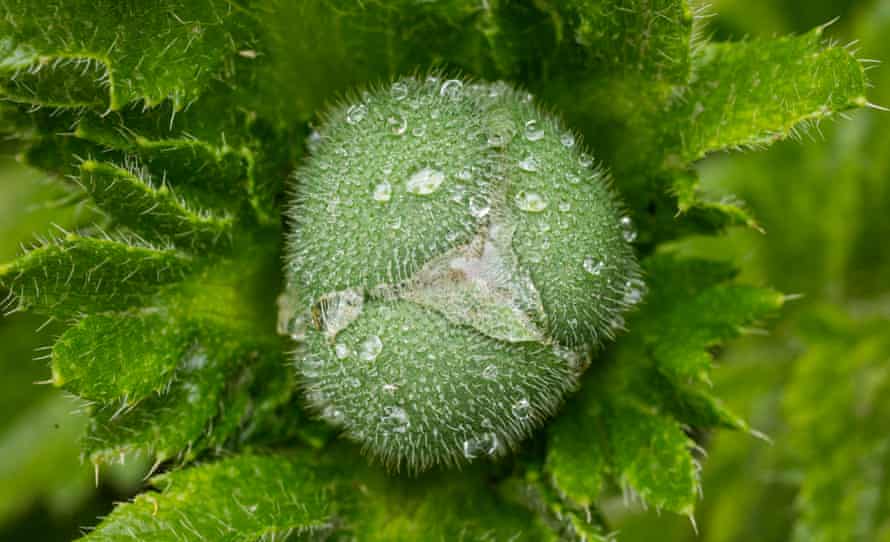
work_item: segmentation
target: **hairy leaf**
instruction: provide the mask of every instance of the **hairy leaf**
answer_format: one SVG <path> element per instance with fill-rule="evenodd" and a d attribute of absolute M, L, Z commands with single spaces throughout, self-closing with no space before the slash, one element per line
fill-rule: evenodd
<path fill-rule="evenodd" d="M 682 121 L 675 129 L 679 140 L 679 158 L 685 163 L 695 161 L 710 152 L 739 147 L 764 146 L 795 133 L 805 123 L 814 123 L 845 110 L 865 105 L 865 79 L 862 65 L 845 48 L 822 45 L 824 26 L 798 37 L 786 37 L 769 40 L 759 39 L 736 43 L 711 44 L 706 47 L 697 63 L 694 80 L 677 107 L 667 115 Z"/>
<path fill-rule="evenodd" d="M 331 514 L 325 498 L 328 482 L 318 475 L 310 462 L 303 457 L 244 455 L 226 460 L 170 473 L 154 478 L 151 483 L 160 491 L 142 494 L 130 503 L 120 505 L 100 526 L 81 540 L 88 541 L 154 540 L 159 541 L 207 540 L 230 541 L 304 539 L 306 535 L 330 530 L 333 524 Z"/>
<path fill-rule="evenodd" d="M 20 308 L 27 308 L 54 315 L 121 309 L 148 301 L 161 287 L 181 279 L 191 265 L 187 256 L 172 250 L 156 248 L 140 244 L 131 244 L 109 238 L 89 238 L 67 233 L 65 238 L 32 250 L 12 263 L 0 265 L 0 284 L 13 292 Z"/>
<path fill-rule="evenodd" d="M 7 94 L 14 99 L 42 105 L 65 106 L 106 106 L 115 111 L 130 102 L 142 101 L 149 107 L 169 98 L 178 110 L 197 98 L 210 79 L 230 69 L 238 52 L 249 48 L 238 22 L 243 15 L 233 4 L 212 0 L 189 2 L 178 0 L 164 0 L 148 3 L 128 1 L 57 1 L 35 3 L 28 0 L 10 0 L 3 5 L 6 15 L 0 22 L 0 56 L 0 71 L 12 75 L 5 85 Z"/>

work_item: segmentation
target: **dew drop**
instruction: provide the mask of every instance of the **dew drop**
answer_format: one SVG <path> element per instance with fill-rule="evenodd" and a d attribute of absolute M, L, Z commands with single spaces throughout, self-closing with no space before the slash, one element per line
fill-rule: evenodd
<path fill-rule="evenodd" d="M 313 129 L 307 138 L 307 145 L 309 153 L 314 153 L 322 142 L 322 137 L 319 131 L 315 129 Z"/>
<path fill-rule="evenodd" d="M 354 389 L 358 389 L 361 385 L 361 383 L 358 378 L 353 377 L 346 380 L 347 384 Z"/>
<path fill-rule="evenodd" d="M 586 168 L 591 166 L 593 163 L 593 157 L 586 153 L 581 153 L 579 156 L 579 163 L 581 166 Z"/>
<path fill-rule="evenodd" d="M 373 200 L 380 202 L 386 202 L 390 201 L 392 194 L 392 189 L 391 185 L 387 182 L 383 182 L 376 185 L 373 192 Z"/>
<path fill-rule="evenodd" d="M 535 172 L 539 169 L 539 164 L 537 160 L 533 155 L 529 155 L 519 162 L 519 168 L 527 172 Z"/>
<path fill-rule="evenodd" d="M 581 178 L 577 175 L 573 173 L 566 173 L 565 178 L 570 184 L 578 184 L 581 182 Z"/>
<path fill-rule="evenodd" d="M 447 97 L 453 99 L 459 98 L 463 87 L 463 83 L 459 80 L 454 79 L 450 79 L 445 81 L 440 88 L 440 96 Z"/>
<path fill-rule="evenodd" d="M 569 202 L 565 201 L 560 203 L 558 207 L 561 212 L 569 212 L 571 209 L 571 205 Z"/>
<path fill-rule="evenodd" d="M 488 432 L 482 434 L 477 437 L 473 437 L 463 442 L 463 454 L 468 459 L 474 459 L 483 455 L 493 455 L 497 450 L 499 444 L 498 439 L 496 434 L 492 432 Z"/>
<path fill-rule="evenodd" d="M 521 421 L 525 421 L 529 419 L 531 412 L 531 406 L 529 400 L 524 397 L 516 402 L 512 405 L 511 410 L 514 416 Z"/>
<path fill-rule="evenodd" d="M 337 425 L 343 424 L 345 417 L 342 411 L 333 406 L 329 405 L 324 408 L 322 412 L 322 416 L 330 423 Z"/>
<path fill-rule="evenodd" d="M 626 242 L 630 243 L 635 241 L 637 238 L 637 233 L 634 227 L 632 219 L 628 216 L 624 216 L 619 221 L 622 231 L 622 236 Z"/>
<path fill-rule="evenodd" d="M 532 119 L 525 123 L 525 129 L 524 134 L 526 139 L 533 142 L 539 140 L 543 138 L 545 132 L 537 120 Z"/>
<path fill-rule="evenodd" d="M 507 136 L 503 134 L 497 133 L 492 133 L 487 138 L 487 144 L 492 147 L 501 147 L 505 145 L 507 141 Z"/>
<path fill-rule="evenodd" d="M 386 406 L 384 409 L 384 414 L 381 418 L 380 422 L 384 429 L 397 433 L 405 433 L 410 426 L 410 419 L 407 413 L 403 408 L 396 406 Z"/>
<path fill-rule="evenodd" d="M 492 364 L 488 364 L 483 370 L 482 373 L 482 377 L 488 380 L 492 380 L 493 381 L 497 379 L 498 375 L 498 367 Z"/>
<path fill-rule="evenodd" d="M 436 191 L 440 187 L 444 180 L 445 176 L 441 171 L 429 168 L 424 168 L 411 175 L 407 182 L 407 188 L 408 192 L 418 195 L 429 195 Z"/>
<path fill-rule="evenodd" d="M 398 114 L 393 116 L 388 117 L 387 123 L 390 128 L 391 133 L 394 135 L 401 136 L 406 132 L 408 123 L 406 118 L 402 114 Z"/>
<path fill-rule="evenodd" d="M 595 276 L 600 276 L 605 266 L 603 261 L 596 261 L 592 256 L 587 256 L 582 263 L 584 270 L 591 274 Z"/>
<path fill-rule="evenodd" d="M 380 354 L 383 348 L 383 343 L 379 336 L 375 335 L 371 335 L 362 342 L 359 354 L 360 359 L 367 362 L 374 361 Z"/>
<path fill-rule="evenodd" d="M 638 279 L 631 279 L 626 282 L 625 285 L 624 303 L 631 305 L 636 305 L 641 301 L 646 292 L 646 287 L 642 280 Z"/>
<path fill-rule="evenodd" d="M 396 384 L 391 383 L 387 383 L 382 386 L 382 391 L 383 391 L 388 394 L 392 394 L 396 392 L 398 389 L 398 385 Z"/>
<path fill-rule="evenodd" d="M 305 341 L 306 333 L 308 326 L 306 318 L 303 316 L 295 316 L 287 320 L 284 331 L 290 336 L 292 340 L 299 342 Z"/>
<path fill-rule="evenodd" d="M 575 136 L 570 132 L 564 132 L 560 137 L 560 141 L 565 148 L 570 148 L 574 146 L 576 142 Z"/>
<path fill-rule="evenodd" d="M 519 191 L 516 195 L 514 199 L 517 206 L 520 209 L 527 212 L 541 212 L 547 208 L 547 201 L 539 194 L 532 192 Z"/>
<path fill-rule="evenodd" d="M 367 115 L 367 107 L 363 104 L 356 104 L 349 107 L 347 111 L 346 119 L 348 123 L 354 125 L 360 123 Z"/>
<path fill-rule="evenodd" d="M 393 99 L 397 101 L 402 101 L 407 97 L 408 93 L 408 85 L 403 82 L 396 82 L 391 85 L 390 94 Z"/>
<path fill-rule="evenodd" d="M 426 134 L 426 128 L 423 126 L 419 126 L 412 129 L 412 135 L 416 137 L 421 138 Z"/>
<path fill-rule="evenodd" d="M 338 359 L 344 359 L 351 356 L 352 352 L 350 348 L 346 345 L 342 343 L 337 343 L 335 346 L 335 354 Z"/>
<path fill-rule="evenodd" d="M 475 195 L 470 197 L 469 202 L 469 209 L 472 216 L 479 219 L 483 218 L 488 215 L 491 209 L 490 205 L 487 199 L 480 196 Z"/>
<path fill-rule="evenodd" d="M 457 177 L 462 180 L 464 181 L 468 181 L 472 178 L 472 174 L 470 170 L 466 168 L 465 168 L 458 172 Z"/>

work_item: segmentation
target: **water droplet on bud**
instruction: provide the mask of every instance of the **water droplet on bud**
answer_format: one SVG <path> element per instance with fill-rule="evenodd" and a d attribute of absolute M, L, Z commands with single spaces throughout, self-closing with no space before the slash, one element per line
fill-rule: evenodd
<path fill-rule="evenodd" d="M 537 213 L 545 210 L 548 204 L 546 200 L 539 194 L 532 192 L 519 191 L 516 195 L 514 199 L 518 208 L 524 211 Z"/>
<path fill-rule="evenodd" d="M 544 129 L 540 125 L 537 120 L 532 119 L 525 123 L 525 129 L 524 133 L 527 140 L 532 141 L 537 141 L 543 138 L 545 133 Z"/>
<path fill-rule="evenodd" d="M 356 104 L 348 108 L 346 116 L 346 121 L 350 124 L 354 125 L 360 123 L 367 115 L 367 107 L 363 104 Z"/>
<path fill-rule="evenodd" d="M 406 118 L 400 114 L 394 115 L 396 116 L 391 116 L 387 119 L 387 123 L 389 126 L 392 134 L 399 136 L 403 135 L 406 132 L 408 123 Z"/>
<path fill-rule="evenodd" d="M 429 168 L 424 168 L 411 175 L 407 182 L 407 189 L 409 193 L 420 195 L 428 195 L 433 193 L 440 187 L 444 180 L 445 176 L 443 172 Z"/>
<path fill-rule="evenodd" d="M 450 79 L 443 83 L 440 89 L 440 96 L 447 97 L 453 99 L 459 98 L 464 84 L 460 81 L 455 79 Z"/>
<path fill-rule="evenodd" d="M 471 215 L 479 219 L 483 218 L 489 214 L 491 208 L 488 200 L 480 196 L 471 196 L 469 202 L 469 208 Z"/>
<path fill-rule="evenodd" d="M 370 336 L 361 344 L 359 356 L 362 361 L 370 362 L 375 360 L 381 352 L 383 348 L 383 343 L 379 336 L 375 335 Z"/>
<path fill-rule="evenodd" d="M 622 236 L 626 242 L 630 243 L 635 241 L 637 238 L 637 234 L 632 220 L 629 216 L 625 216 L 620 219 L 620 224 L 622 231 Z"/>
<path fill-rule="evenodd" d="M 595 276 L 600 276 L 604 268 L 604 261 L 596 261 L 592 256 L 588 256 L 584 259 L 582 264 L 584 269 L 589 273 Z"/>
<path fill-rule="evenodd" d="M 530 418 L 531 410 L 531 406 L 529 400 L 525 398 L 522 398 L 512 405 L 511 409 L 514 416 L 521 421 L 526 421 Z"/>
<path fill-rule="evenodd" d="M 519 162 L 519 168 L 524 171 L 529 172 L 534 172 L 538 171 L 539 165 L 537 159 L 533 156 L 529 155 Z"/>
<path fill-rule="evenodd" d="M 406 83 L 402 82 L 396 82 L 391 85 L 390 93 L 391 97 L 397 101 L 402 101 L 407 97 L 408 93 L 408 87 Z"/>
<path fill-rule="evenodd" d="M 383 182 L 376 185 L 373 192 L 373 200 L 380 202 L 386 202 L 390 201 L 392 193 L 392 189 L 391 185 L 387 182 Z"/>
<path fill-rule="evenodd" d="M 564 132 L 560 137 L 560 141 L 566 148 L 570 148 L 574 146 L 576 141 L 575 136 L 570 132 Z"/>

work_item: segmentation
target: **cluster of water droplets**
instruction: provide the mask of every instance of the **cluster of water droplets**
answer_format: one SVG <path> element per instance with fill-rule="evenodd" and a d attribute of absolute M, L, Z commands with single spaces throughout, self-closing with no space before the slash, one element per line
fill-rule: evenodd
<path fill-rule="evenodd" d="M 313 157 L 303 171 L 292 216 L 295 226 L 290 247 L 291 288 L 282 298 L 280 330 L 304 344 L 297 359 L 309 402 L 320 415 L 390 466 L 421 470 L 435 464 L 451 464 L 504 454 L 554 411 L 588 365 L 593 344 L 624 325 L 620 311 L 641 301 L 646 293 L 629 245 L 637 236 L 631 217 L 613 214 L 617 206 L 591 156 L 582 151 L 575 135 L 536 107 L 530 94 L 520 93 L 503 83 L 483 84 L 433 76 L 398 80 L 383 92 L 365 92 L 309 137 Z"/>

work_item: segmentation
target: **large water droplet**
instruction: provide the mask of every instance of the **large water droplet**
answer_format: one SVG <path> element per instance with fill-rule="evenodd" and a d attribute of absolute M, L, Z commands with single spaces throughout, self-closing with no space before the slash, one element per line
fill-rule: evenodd
<path fill-rule="evenodd" d="M 646 292 L 645 284 L 640 279 L 631 279 L 626 282 L 625 285 L 624 303 L 631 305 L 636 305 L 641 301 Z"/>
<path fill-rule="evenodd" d="M 346 345 L 342 343 L 337 343 L 335 346 L 335 354 L 338 359 L 344 359 L 351 356 L 352 350 Z"/>
<path fill-rule="evenodd" d="M 392 134 L 399 136 L 403 135 L 406 132 L 408 123 L 406 118 L 400 114 L 396 114 L 396 115 L 388 117 L 387 122 L 388 125 Z"/>
<path fill-rule="evenodd" d="M 367 107 L 363 104 L 356 104 L 349 107 L 347 111 L 346 119 L 348 123 L 354 125 L 360 123 L 367 115 Z"/>
<path fill-rule="evenodd" d="M 469 209 L 472 216 L 481 219 L 488 215 L 491 209 L 489 201 L 486 198 L 476 195 L 470 197 L 469 202 Z"/>
<path fill-rule="evenodd" d="M 539 169 L 539 164 L 536 158 L 532 155 L 528 155 L 522 160 L 518 164 L 520 169 L 527 172 L 535 172 Z"/>
<path fill-rule="evenodd" d="M 487 144 L 492 147 L 500 147 L 504 146 L 508 139 L 505 134 L 497 133 L 491 133 L 487 138 Z"/>
<path fill-rule="evenodd" d="M 407 84 L 403 82 L 396 82 L 391 85 L 390 93 L 392 98 L 397 101 L 402 101 L 407 97 L 409 89 Z"/>
<path fill-rule="evenodd" d="M 335 425 L 339 425 L 343 423 L 345 419 L 343 412 L 330 404 L 323 409 L 322 414 L 326 421 Z"/>
<path fill-rule="evenodd" d="M 411 175 L 407 182 L 407 189 L 409 193 L 420 195 L 426 195 L 431 194 L 439 188 L 445 179 L 444 173 L 438 170 L 428 168 L 424 168 Z"/>
<path fill-rule="evenodd" d="M 532 192 L 521 191 L 516 194 L 514 199 L 518 208 L 524 211 L 537 213 L 545 210 L 548 204 L 546 200 L 539 194 Z"/>
<path fill-rule="evenodd" d="M 521 421 L 525 421 L 529 419 L 531 412 L 531 406 L 529 400 L 524 397 L 513 404 L 511 408 L 512 412 L 515 417 Z"/>
<path fill-rule="evenodd" d="M 451 99 L 455 99 L 459 97 L 461 93 L 464 84 L 460 81 L 455 79 L 445 80 L 440 89 L 440 96 L 451 98 Z"/>
<path fill-rule="evenodd" d="M 525 127 L 524 134 L 527 140 L 532 141 L 537 141 L 543 138 L 545 133 L 544 129 L 537 120 L 532 119 L 525 123 Z"/>
<path fill-rule="evenodd" d="M 637 238 L 637 233 L 634 227 L 632 219 L 628 216 L 624 216 L 619 221 L 622 231 L 622 236 L 626 242 L 634 242 Z"/>
<path fill-rule="evenodd" d="M 383 182 L 376 185 L 373 192 L 373 200 L 380 202 L 386 202 L 390 201 L 392 194 L 392 189 L 391 185 L 387 182 Z"/>
<path fill-rule="evenodd" d="M 386 406 L 384 409 L 384 414 L 381 418 L 381 424 L 385 430 L 391 431 L 397 433 L 405 433 L 410 426 L 410 419 L 407 413 L 403 408 L 396 406 Z"/>
<path fill-rule="evenodd" d="M 605 266 L 604 262 L 595 260 L 592 256 L 586 256 L 582 263 L 584 270 L 591 274 L 595 276 L 600 276 Z"/>
<path fill-rule="evenodd" d="M 560 137 L 560 141 L 566 148 L 570 148 L 574 146 L 576 142 L 575 136 L 570 132 L 564 132 Z"/>
<path fill-rule="evenodd" d="M 375 335 L 371 335 L 362 342 L 359 354 L 360 359 L 367 362 L 374 361 L 380 354 L 383 348 L 383 343 L 379 336 Z"/>
<path fill-rule="evenodd" d="M 463 444 L 463 454 L 468 459 L 474 459 L 483 455 L 493 455 L 498 449 L 499 442 L 496 434 L 492 432 L 488 432 L 466 440 Z"/>

